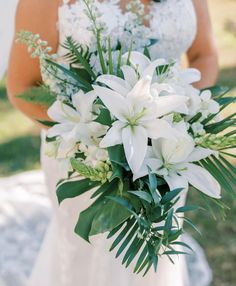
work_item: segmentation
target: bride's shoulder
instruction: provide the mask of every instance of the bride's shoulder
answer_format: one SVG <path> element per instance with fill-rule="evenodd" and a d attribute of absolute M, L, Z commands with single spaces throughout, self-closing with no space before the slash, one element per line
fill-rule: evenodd
<path fill-rule="evenodd" d="M 56 24 L 58 20 L 58 9 L 63 1 L 61 0 L 49 0 L 51 1 L 45 0 L 19 0 L 16 16 L 16 32 L 23 29 L 36 33 L 40 34 L 42 38 L 48 41 L 53 47 L 57 45 L 57 41 L 58 33 Z"/>

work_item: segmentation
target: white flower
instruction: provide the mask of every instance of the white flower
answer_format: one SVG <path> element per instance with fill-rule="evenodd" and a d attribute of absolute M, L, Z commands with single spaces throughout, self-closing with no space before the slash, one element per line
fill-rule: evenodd
<path fill-rule="evenodd" d="M 115 118 L 117 119 L 99 145 L 103 148 L 123 143 L 127 160 L 132 171 L 137 172 L 141 166 L 147 150 L 148 138 L 156 139 L 162 137 L 171 137 L 171 133 L 167 131 L 172 128 L 170 126 L 165 120 L 157 118 L 171 112 L 172 112 L 175 107 L 185 103 L 185 98 L 178 97 L 179 101 L 174 101 L 172 102 L 163 98 L 159 101 L 154 99 L 151 93 L 152 72 L 155 70 L 153 62 L 148 71 L 144 71 L 143 76 L 139 81 L 136 80 L 136 76 L 131 68 L 126 67 L 124 72 L 125 78 L 124 80 L 115 76 L 107 75 L 103 75 L 98 78 L 97 81 L 106 85 L 111 88 L 98 86 L 94 86 L 95 93 L 102 100 L 104 104 Z"/>
<path fill-rule="evenodd" d="M 200 94 L 201 104 L 200 111 L 202 114 L 202 119 L 204 119 L 208 117 L 209 115 L 213 114 L 217 114 L 220 110 L 220 105 L 216 101 L 212 99 L 212 95 L 210 90 L 205 90 Z"/>
<path fill-rule="evenodd" d="M 84 163 L 85 163 L 93 167 L 96 167 L 100 162 L 104 162 L 108 161 L 109 157 L 108 155 L 108 151 L 104 149 L 99 148 L 98 146 L 87 146 L 83 144 L 80 144 L 79 149 L 82 153 L 83 152 L 86 158 L 85 157 Z"/>
<path fill-rule="evenodd" d="M 169 186 L 170 190 L 181 188 L 187 190 L 189 185 L 190 184 L 200 191 L 214 198 L 220 198 L 221 189 L 219 184 L 207 170 L 193 163 L 208 157 L 214 153 L 212 150 L 199 147 L 195 147 L 195 144 L 191 136 L 189 136 L 184 121 L 174 125 L 172 132 L 175 138 L 171 140 L 164 138 L 152 141 L 152 147 L 150 147 L 141 169 L 140 172 L 134 175 L 134 179 L 142 177 L 148 174 L 147 165 L 151 168 L 152 172 L 164 177 L 165 180 Z"/>
<path fill-rule="evenodd" d="M 66 152 L 68 151 L 79 142 L 83 142 L 85 144 L 92 145 L 97 143 L 99 137 L 106 133 L 106 127 L 100 124 L 93 121 L 95 117 L 93 113 L 93 103 L 96 97 L 92 92 L 85 94 L 81 91 L 76 94 L 72 96 L 72 101 L 73 107 L 70 106 L 58 100 L 49 108 L 48 113 L 49 117 L 58 123 L 48 130 L 47 136 L 50 138 L 60 136 L 62 140 L 61 139 L 61 144 L 63 144 L 63 149 L 60 144 L 60 149 Z"/>
<path fill-rule="evenodd" d="M 58 154 L 58 150 L 60 143 L 59 139 L 54 141 L 49 142 L 45 142 L 45 146 L 44 153 L 46 156 L 56 158 Z"/>
<path fill-rule="evenodd" d="M 192 124 L 191 127 L 194 134 L 194 136 L 198 136 L 198 135 L 202 136 L 206 134 L 206 132 L 203 125 L 199 122 L 196 122 Z"/>

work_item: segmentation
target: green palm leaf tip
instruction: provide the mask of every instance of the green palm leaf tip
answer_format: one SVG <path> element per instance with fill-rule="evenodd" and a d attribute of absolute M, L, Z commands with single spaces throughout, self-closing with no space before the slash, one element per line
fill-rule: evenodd
<path fill-rule="evenodd" d="M 86 178 L 88 178 L 92 181 L 98 181 L 102 183 L 102 184 L 106 182 L 110 179 L 112 175 L 111 166 L 109 163 L 101 162 L 95 167 L 89 166 L 87 165 L 83 162 L 73 158 L 71 161 L 71 164 L 74 170 L 76 171 L 82 176 Z"/>

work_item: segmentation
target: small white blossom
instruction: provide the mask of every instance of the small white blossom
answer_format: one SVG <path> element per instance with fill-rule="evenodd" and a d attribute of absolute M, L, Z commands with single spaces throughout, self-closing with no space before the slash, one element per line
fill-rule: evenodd
<path fill-rule="evenodd" d="M 192 124 L 191 127 L 194 134 L 194 136 L 202 136 L 206 134 L 206 132 L 203 125 L 199 122 L 196 122 Z"/>
<path fill-rule="evenodd" d="M 200 94 L 201 102 L 200 112 L 202 113 L 202 120 L 206 118 L 210 115 L 213 114 L 217 114 L 220 110 L 220 105 L 216 101 L 212 99 L 212 95 L 210 90 L 205 90 Z"/>

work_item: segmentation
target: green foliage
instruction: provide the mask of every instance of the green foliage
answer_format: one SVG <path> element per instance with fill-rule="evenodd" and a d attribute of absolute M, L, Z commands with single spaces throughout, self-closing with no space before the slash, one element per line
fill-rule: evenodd
<path fill-rule="evenodd" d="M 29 103 L 32 103 L 41 105 L 46 107 L 50 107 L 55 101 L 56 100 L 56 96 L 50 92 L 48 88 L 44 86 L 39 86 L 41 87 L 34 87 L 29 89 L 17 97 Z"/>
<path fill-rule="evenodd" d="M 100 182 L 103 184 L 111 178 L 112 174 L 109 164 L 101 162 L 97 167 L 93 167 L 86 164 L 82 161 L 72 158 L 71 160 L 71 164 L 74 170 L 80 174 L 80 176 L 87 178 L 92 181 Z"/>
<path fill-rule="evenodd" d="M 81 68 L 86 70 L 89 76 L 94 80 L 96 79 L 96 75 L 93 71 L 89 63 L 89 55 L 90 57 L 88 50 L 86 51 L 84 51 L 82 47 L 75 42 L 71 37 L 67 37 L 67 38 L 63 46 L 68 52 L 65 57 L 72 63 L 70 64 L 80 64 Z"/>
<path fill-rule="evenodd" d="M 69 181 L 61 183 L 57 188 L 57 196 L 59 204 L 61 204 L 64 200 L 76 197 L 81 195 L 91 189 L 99 185 L 99 183 L 98 182 L 94 182 L 88 179 L 80 179 L 82 180 Z"/>

